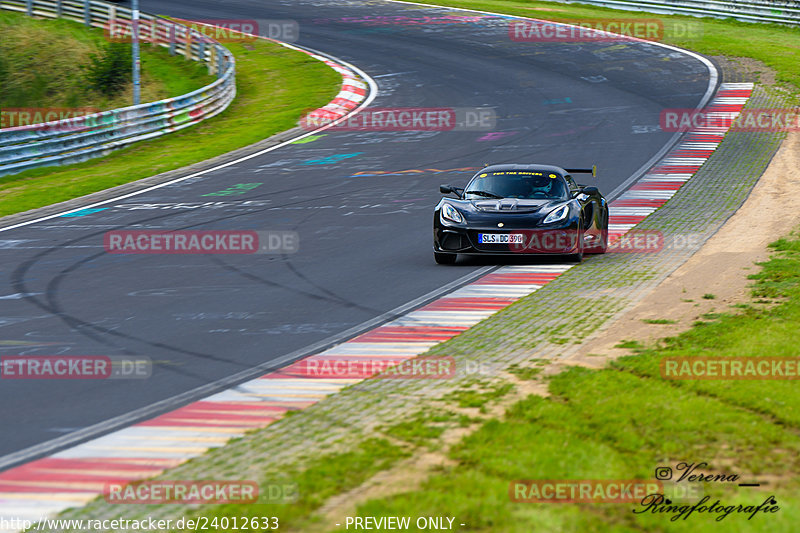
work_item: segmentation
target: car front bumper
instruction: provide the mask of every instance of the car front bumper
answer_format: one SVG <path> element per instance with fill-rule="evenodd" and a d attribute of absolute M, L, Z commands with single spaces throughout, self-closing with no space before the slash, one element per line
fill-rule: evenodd
<path fill-rule="evenodd" d="M 577 222 L 558 228 L 499 228 L 495 227 L 479 228 L 452 226 L 439 224 L 434 227 L 434 252 L 453 253 L 473 255 L 506 255 L 513 254 L 544 255 L 557 254 L 561 255 L 578 253 L 582 249 L 580 241 L 583 237 Z M 482 243 L 479 238 L 479 234 L 502 235 L 521 235 L 522 242 L 506 243 Z"/>

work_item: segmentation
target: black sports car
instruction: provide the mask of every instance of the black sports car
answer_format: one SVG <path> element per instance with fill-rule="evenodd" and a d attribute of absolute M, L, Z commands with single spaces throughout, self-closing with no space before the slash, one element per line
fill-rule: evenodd
<path fill-rule="evenodd" d="M 590 173 L 595 176 L 596 169 L 567 169 L 546 165 L 501 164 L 488 166 L 479 171 L 463 189 L 449 185 L 439 186 L 443 194 L 455 194 L 456 198 L 444 197 L 436 207 L 433 221 L 434 237 L 434 258 L 438 264 L 454 264 L 458 254 L 561 254 L 570 256 L 571 260 L 581 262 L 584 253 L 604 253 L 607 247 L 609 210 L 607 202 L 596 187 L 575 184 L 571 173 Z"/>

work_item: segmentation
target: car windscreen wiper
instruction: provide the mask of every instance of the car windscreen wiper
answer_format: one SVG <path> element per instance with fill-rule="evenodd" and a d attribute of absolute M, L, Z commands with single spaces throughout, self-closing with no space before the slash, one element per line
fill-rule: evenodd
<path fill-rule="evenodd" d="M 465 194 L 473 194 L 486 197 L 499 199 L 503 199 L 504 197 L 490 192 L 477 190 L 472 190 L 468 191 L 465 191 Z"/>

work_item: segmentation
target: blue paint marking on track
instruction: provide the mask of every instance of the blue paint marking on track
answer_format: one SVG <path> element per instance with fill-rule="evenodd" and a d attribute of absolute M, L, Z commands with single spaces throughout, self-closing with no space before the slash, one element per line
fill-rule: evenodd
<path fill-rule="evenodd" d="M 91 214 L 109 209 L 110 208 L 89 208 L 61 215 L 59 216 L 62 217 L 68 218 L 75 217 L 86 216 Z"/>
<path fill-rule="evenodd" d="M 305 161 L 300 165 L 317 165 L 334 164 L 346 159 L 358 156 L 364 152 L 355 152 L 357 153 L 337 154 L 324 158 Z"/>

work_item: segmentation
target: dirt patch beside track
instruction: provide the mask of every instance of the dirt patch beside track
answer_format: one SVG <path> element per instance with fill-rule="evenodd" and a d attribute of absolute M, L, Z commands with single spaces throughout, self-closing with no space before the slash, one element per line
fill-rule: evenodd
<path fill-rule="evenodd" d="M 789 233 L 800 225 L 800 170 L 796 164 L 800 159 L 800 133 L 790 133 L 778 152 L 744 204 L 696 254 L 674 272 L 631 310 L 592 339 L 578 352 L 566 360 L 570 363 L 594 367 L 603 367 L 607 358 L 628 355 L 628 350 L 614 347 L 622 341 L 637 341 L 643 344 L 651 344 L 658 339 L 676 334 L 687 329 L 707 313 L 730 311 L 732 305 L 751 301 L 747 276 L 758 269 L 756 263 L 766 260 L 769 254 L 768 244 Z M 650 321 L 669 321 L 669 323 L 654 323 Z"/>

